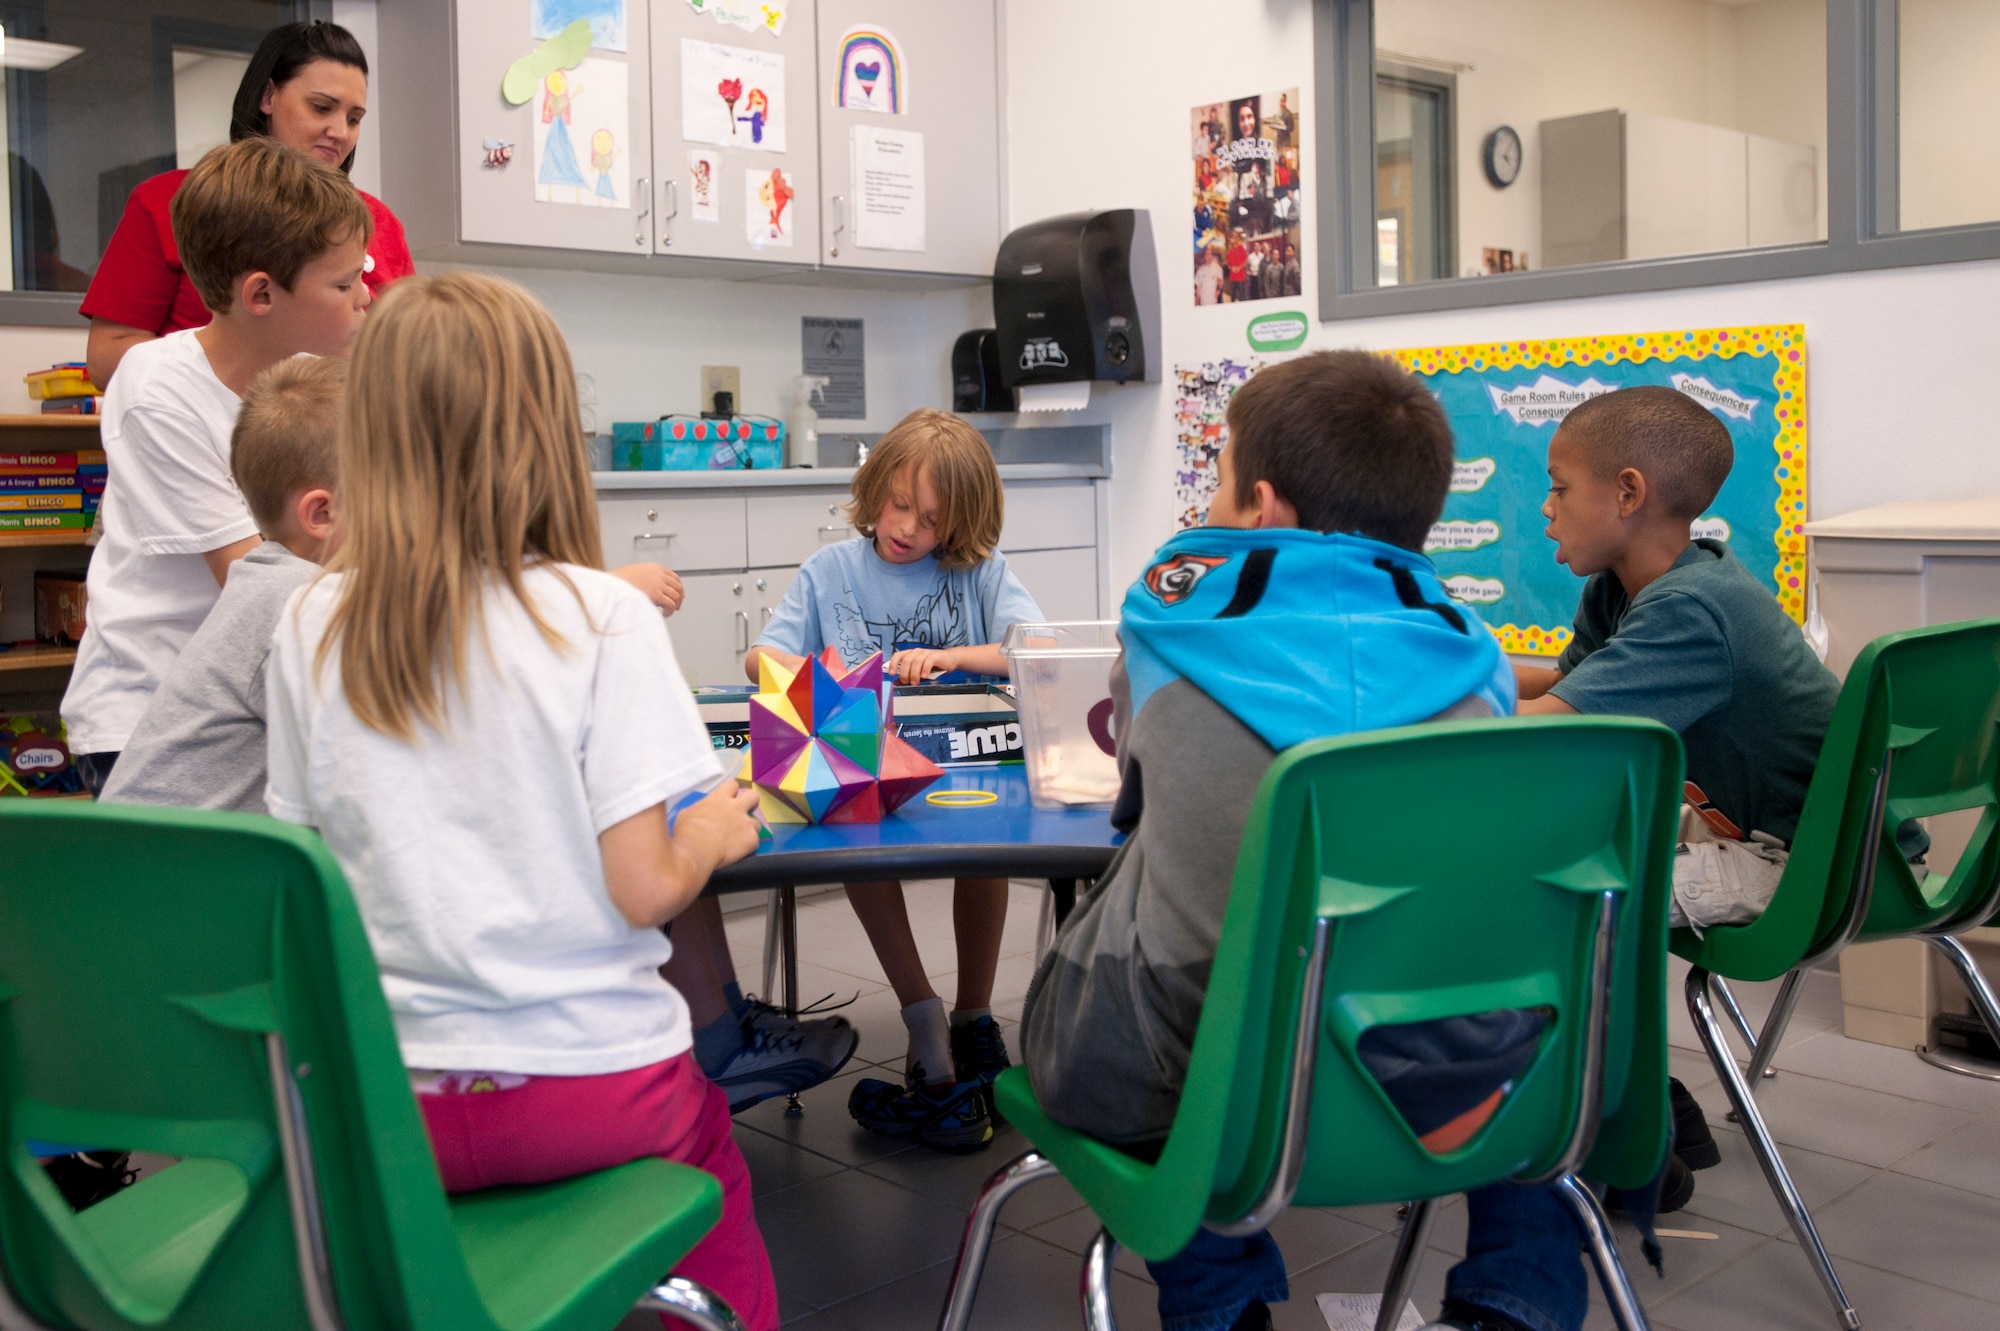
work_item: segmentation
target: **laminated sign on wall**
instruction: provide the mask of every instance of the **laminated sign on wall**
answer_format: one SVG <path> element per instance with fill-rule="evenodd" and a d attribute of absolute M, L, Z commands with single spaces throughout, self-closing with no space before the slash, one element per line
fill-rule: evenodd
<path fill-rule="evenodd" d="M 851 129 L 852 190 L 857 203 L 855 222 L 855 243 L 862 248 L 901 251 L 922 251 L 925 247 L 926 189 L 923 134 L 858 124 Z"/>

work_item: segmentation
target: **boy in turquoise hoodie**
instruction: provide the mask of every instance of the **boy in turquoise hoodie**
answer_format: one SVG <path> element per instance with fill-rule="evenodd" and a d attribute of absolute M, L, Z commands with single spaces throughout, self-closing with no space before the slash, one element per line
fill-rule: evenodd
<path fill-rule="evenodd" d="M 1451 430 L 1435 398 L 1391 362 L 1362 352 L 1312 353 L 1263 370 L 1234 397 L 1208 525 L 1169 539 L 1127 594 L 1120 619 L 1124 653 L 1112 679 L 1122 785 L 1112 819 L 1129 836 L 1106 875 L 1066 923 L 1027 996 L 1020 1039 L 1037 1098 L 1053 1119 L 1142 1155 L 1159 1150 L 1175 1116 L 1223 919 L 1238 847 L 1259 780 L 1279 751 L 1309 739 L 1427 721 L 1513 714 L 1514 677 L 1492 634 L 1470 609 L 1449 600 L 1421 547 L 1444 505 L 1454 462 Z M 1470 1195 L 1467 1258 L 1452 1271 L 1444 1325 L 1498 1331 L 1576 1331 L 1587 1308 L 1577 1226 L 1551 1190 L 1502 1186 Z M 1530 1062 L 1543 1019 L 1533 1012 L 1502 1012 L 1402 1028 L 1409 1041 L 1372 1069 L 1415 1131 L 1442 1149 L 1477 1130 L 1489 1094 Z M 1261 1331 L 1288 1291 L 1282 1258 L 1268 1233 L 1233 1239 L 1202 1230 L 1179 1257 L 1152 1264 L 1164 1331 Z"/>

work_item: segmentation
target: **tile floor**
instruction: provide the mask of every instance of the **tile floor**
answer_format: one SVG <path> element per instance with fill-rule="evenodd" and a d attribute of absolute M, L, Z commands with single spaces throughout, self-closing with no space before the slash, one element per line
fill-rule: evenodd
<path fill-rule="evenodd" d="M 1905 1052 L 1844 1039 L 1835 975 L 1814 975 L 1760 1102 L 1869 1331 L 1989 1331 L 2000 1326 L 2000 1085 L 1945 1074 Z M 917 1331 L 934 1326 L 967 1208 L 984 1178 L 1025 1147 L 1010 1130 L 982 1153 L 954 1158 L 863 1134 L 844 1113 L 849 1086 L 860 1076 L 898 1076 L 905 1043 L 896 1003 L 844 898 L 832 894 L 800 907 L 801 994 L 860 995 L 847 1012 L 862 1034 L 857 1055 L 842 1076 L 806 1095 L 804 1116 L 788 1120 L 778 1099 L 740 1115 L 735 1133 L 754 1177 L 760 1221 L 775 1265 L 784 1321 L 799 1331 Z M 1677 965 L 1670 1031 L 1673 1069 L 1703 1103 L 1723 1151 L 1723 1164 L 1700 1174 L 1694 1202 L 1662 1223 L 1715 1237 L 1666 1240 L 1666 1277 L 1645 1268 L 1633 1232 L 1623 1227 L 1628 1267 L 1658 1331 L 1819 1330 L 1836 1325 L 1739 1132 L 1724 1120 L 1725 1101 L 1681 1007 Z M 1076 1293 L 1081 1255 L 1098 1226 L 1064 1183 L 1034 1184 L 1010 1201 L 986 1273 L 973 1326 L 982 1331 L 1080 1327 Z M 1333 1211 L 1295 1208 L 1274 1227 L 1291 1269 L 1292 1301 L 1274 1311 L 1279 1331 L 1325 1331 L 1314 1295 L 1380 1289 L 1394 1241 L 1392 1208 Z M 995 1005 L 1010 1033 L 1031 976 L 1039 891 L 1015 885 Z M 1463 1247 L 1463 1203 L 1443 1211 L 1416 1286 L 1418 1307 L 1435 1316 L 1447 1269 Z M 947 966 L 953 954 L 948 892 L 938 884 L 911 884 L 908 901 L 924 954 Z M 1148 1331 L 1159 1324 L 1143 1266 L 1126 1255 L 1120 1257 L 1115 1308 L 1125 1331 Z M 762 914 L 733 915 L 728 930 L 746 988 L 760 983 Z M 1759 1021 L 1776 986 L 1739 986 L 1745 1010 Z M 1592 1329 L 1613 1327 L 1593 1287 Z M 949 1002 L 950 974 L 935 977 Z M 629 1331 L 656 1324 L 633 1317 Z"/>

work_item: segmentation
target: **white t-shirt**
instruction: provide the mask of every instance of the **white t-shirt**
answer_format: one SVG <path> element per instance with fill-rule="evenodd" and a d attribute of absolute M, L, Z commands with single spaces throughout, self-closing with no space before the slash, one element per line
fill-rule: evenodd
<path fill-rule="evenodd" d="M 505 588 L 490 590 L 484 602 L 486 651 L 473 630 L 464 691 L 450 694 L 447 731 L 424 729 L 414 745 L 364 727 L 346 702 L 337 647 L 316 673 L 313 660 L 345 578 L 331 575 L 295 594 L 279 622 L 269 666 L 269 812 L 317 828 L 345 872 L 373 946 L 407 1066 L 431 1069 L 585 1076 L 627 1070 L 676 1056 L 692 1044 L 686 1003 L 656 972 L 671 954 L 663 934 L 629 925 L 609 899 L 597 836 L 632 815 L 714 782 L 722 773 L 657 611 L 638 590 L 601 571 L 565 565 L 529 569 L 526 590 L 569 648 L 552 647 Z"/>
<path fill-rule="evenodd" d="M 125 355 L 107 393 L 101 432 L 109 470 L 100 515 L 102 534 L 89 567 L 87 625 L 62 708 L 71 747 L 77 754 L 121 751 L 169 667 L 217 600 L 221 590 L 202 555 L 257 534 L 257 528 L 230 474 L 230 443 L 241 401 L 215 374 L 193 329 L 135 346 Z"/>

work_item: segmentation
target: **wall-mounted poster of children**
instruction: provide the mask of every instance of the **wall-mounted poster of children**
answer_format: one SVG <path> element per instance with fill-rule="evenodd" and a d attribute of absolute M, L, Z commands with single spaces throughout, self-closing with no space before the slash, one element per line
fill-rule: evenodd
<path fill-rule="evenodd" d="M 1191 116 L 1194 175 L 1192 255 L 1195 304 L 1203 305 L 1296 297 L 1302 293 L 1300 229 L 1302 221 L 1298 89 L 1292 89 L 1196 106 Z"/>

